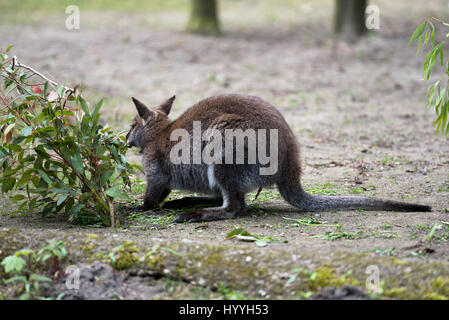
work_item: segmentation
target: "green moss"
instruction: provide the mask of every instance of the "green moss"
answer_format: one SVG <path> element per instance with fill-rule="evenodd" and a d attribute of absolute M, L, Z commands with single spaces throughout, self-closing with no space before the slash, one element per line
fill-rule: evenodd
<path fill-rule="evenodd" d="M 86 240 L 85 241 L 84 240 L 80 246 L 80 250 L 84 253 L 88 254 L 88 255 L 92 254 L 94 250 L 96 247 L 96 245 Z"/>
<path fill-rule="evenodd" d="M 109 254 L 100 252 L 99 252 L 97 253 L 96 253 L 94 257 L 96 258 L 94 259 L 105 263 L 110 263 L 111 261 L 111 260 L 109 256 Z"/>
<path fill-rule="evenodd" d="M 95 250 L 98 246 L 96 244 L 89 240 L 82 240 L 78 247 L 78 252 L 81 254 L 83 258 L 87 259 L 89 263 L 91 263 L 96 260 Z"/>
<path fill-rule="evenodd" d="M 145 263 L 147 267 L 151 270 L 156 271 L 162 271 L 164 264 L 164 258 L 163 256 L 153 255 L 148 255 L 145 259 Z"/>
<path fill-rule="evenodd" d="M 311 291 L 316 290 L 322 289 L 329 286 L 334 287 L 340 287 L 346 284 L 354 285 L 355 286 L 359 285 L 359 281 L 352 277 L 347 277 L 343 276 L 337 277 L 334 270 L 330 268 L 317 268 L 312 274 L 308 283 L 308 286 Z"/>
<path fill-rule="evenodd" d="M 395 258 L 391 258 L 391 265 L 394 266 L 403 265 L 407 263 L 406 261 Z"/>
<path fill-rule="evenodd" d="M 385 289 L 382 296 L 398 299 L 417 299 L 440 300 L 449 300 L 449 277 L 439 277 L 433 279 L 426 283 L 422 283 L 418 286 L 411 287 L 393 287 L 389 289 Z"/>
<path fill-rule="evenodd" d="M 424 296 L 424 299 L 429 300 L 449 300 L 448 297 L 434 293 L 429 293 Z"/>
<path fill-rule="evenodd" d="M 333 268 L 329 267 L 320 267 L 312 271 L 308 270 L 300 269 L 296 275 L 299 277 L 301 283 L 298 289 L 299 294 L 303 297 L 303 293 L 313 293 L 321 290 L 327 287 L 333 287 L 337 288 L 346 285 L 350 285 L 357 286 L 360 284 L 358 280 L 349 274 L 338 276 Z"/>
<path fill-rule="evenodd" d="M 118 270 L 122 270 L 137 266 L 139 262 L 139 257 L 137 253 L 139 252 L 139 248 L 131 241 L 124 241 L 123 244 L 113 249 L 109 256 L 112 267 Z"/>
<path fill-rule="evenodd" d="M 431 288 L 439 294 L 443 296 L 447 299 L 449 298 L 449 277 L 444 278 L 442 277 L 438 277 L 438 278 L 431 280 L 430 283 Z"/>
<path fill-rule="evenodd" d="M 384 290 L 383 295 L 386 297 L 394 298 L 399 299 L 406 299 L 407 295 L 407 288 L 402 287 L 400 288 L 393 288 L 386 290 Z"/>

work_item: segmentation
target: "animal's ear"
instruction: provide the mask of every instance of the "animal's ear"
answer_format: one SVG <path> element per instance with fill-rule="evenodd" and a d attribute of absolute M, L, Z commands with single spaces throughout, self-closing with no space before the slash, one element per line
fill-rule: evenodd
<path fill-rule="evenodd" d="M 174 101 L 176 97 L 175 95 L 174 95 L 158 107 L 158 109 L 167 115 L 169 114 Z"/>
<path fill-rule="evenodd" d="M 139 115 L 142 119 L 146 120 L 151 114 L 152 113 L 148 107 L 144 104 L 138 100 L 133 97 L 132 98 L 132 99 L 137 109 Z"/>

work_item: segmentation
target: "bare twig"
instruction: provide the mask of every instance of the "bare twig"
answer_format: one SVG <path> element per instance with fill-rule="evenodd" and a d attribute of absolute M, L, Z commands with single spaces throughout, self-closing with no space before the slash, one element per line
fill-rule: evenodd
<path fill-rule="evenodd" d="M 15 67 L 22 68 L 32 72 L 40 77 L 45 80 L 56 89 L 56 87 L 60 86 L 64 88 L 67 92 L 74 92 L 74 89 L 61 85 L 54 81 L 46 77 L 41 73 L 33 68 L 23 64 L 18 61 L 17 56 L 14 56 L 13 59 L 12 69 L 13 71 Z"/>

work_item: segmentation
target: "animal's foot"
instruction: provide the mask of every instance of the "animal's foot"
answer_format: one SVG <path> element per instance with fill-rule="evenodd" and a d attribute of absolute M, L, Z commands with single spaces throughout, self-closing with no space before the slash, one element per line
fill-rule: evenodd
<path fill-rule="evenodd" d="M 190 223 L 199 222 L 205 221 L 201 212 L 202 211 L 196 210 L 198 211 L 186 212 L 182 213 L 175 217 L 172 222 L 175 223 L 181 223 L 186 222 Z"/>

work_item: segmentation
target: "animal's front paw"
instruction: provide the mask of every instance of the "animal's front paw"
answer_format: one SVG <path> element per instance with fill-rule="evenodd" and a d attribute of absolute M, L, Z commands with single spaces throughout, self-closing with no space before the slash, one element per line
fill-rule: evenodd
<path fill-rule="evenodd" d="M 191 223 L 196 222 L 200 222 L 204 221 L 202 213 L 199 211 L 191 211 L 193 212 L 188 212 L 182 213 L 175 217 L 172 222 L 175 223 L 181 223 L 186 222 Z"/>

